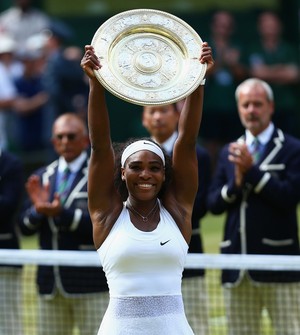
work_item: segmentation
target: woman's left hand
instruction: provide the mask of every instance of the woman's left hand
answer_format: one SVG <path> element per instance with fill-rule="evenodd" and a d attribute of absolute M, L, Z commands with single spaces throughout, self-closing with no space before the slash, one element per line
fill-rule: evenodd
<path fill-rule="evenodd" d="M 211 71 L 214 65 L 214 60 L 212 56 L 212 50 L 210 46 L 209 46 L 207 42 L 203 42 L 201 52 L 200 58 L 200 62 L 203 64 L 205 63 L 207 64 L 207 68 L 206 73 L 212 72 Z"/>

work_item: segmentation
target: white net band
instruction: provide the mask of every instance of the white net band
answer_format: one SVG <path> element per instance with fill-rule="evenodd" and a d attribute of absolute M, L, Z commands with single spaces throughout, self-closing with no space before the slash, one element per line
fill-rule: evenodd
<path fill-rule="evenodd" d="M 245 269 L 266 270 L 289 270 L 293 271 L 300 270 L 300 256 L 288 255 L 289 256 L 275 255 L 238 255 L 228 254 L 224 255 L 214 254 L 188 254 L 185 269 L 196 269 L 200 268 L 213 269 L 237 269 L 241 270 Z M 98 255 L 96 251 L 78 251 L 26 250 L 2 249 L 0 252 L 0 264 L 7 265 L 21 265 L 25 264 L 40 265 L 81 266 L 100 266 L 101 264 Z"/>

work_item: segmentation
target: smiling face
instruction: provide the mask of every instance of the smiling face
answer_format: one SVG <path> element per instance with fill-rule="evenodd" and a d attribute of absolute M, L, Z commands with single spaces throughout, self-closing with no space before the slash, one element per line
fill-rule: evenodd
<path fill-rule="evenodd" d="M 153 152 L 146 150 L 141 150 L 129 156 L 127 160 L 124 168 L 122 168 L 122 178 L 126 183 L 127 188 L 130 195 L 135 198 L 141 200 L 150 200 L 156 197 L 161 189 L 165 178 L 164 167 L 161 158 Z"/>
<path fill-rule="evenodd" d="M 257 85 L 245 86 L 240 90 L 238 98 L 238 107 L 240 119 L 243 126 L 251 132 L 255 137 L 267 128 L 271 121 L 272 115 L 274 111 L 274 105 L 273 101 L 270 101 L 264 88 L 260 84 L 255 84 Z"/>

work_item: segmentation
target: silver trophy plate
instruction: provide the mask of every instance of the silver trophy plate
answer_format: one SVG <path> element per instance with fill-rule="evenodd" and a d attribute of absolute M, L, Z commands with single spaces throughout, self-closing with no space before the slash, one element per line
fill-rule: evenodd
<path fill-rule="evenodd" d="M 91 42 L 100 61 L 102 66 L 95 74 L 100 83 L 110 92 L 121 99 L 139 105 L 162 105 L 171 103 L 181 100 L 195 90 L 205 76 L 206 64 L 201 64 L 199 60 L 202 42 L 200 36 L 187 23 L 175 16 L 165 12 L 149 9 L 137 9 L 122 12 L 105 21 L 97 30 Z"/>

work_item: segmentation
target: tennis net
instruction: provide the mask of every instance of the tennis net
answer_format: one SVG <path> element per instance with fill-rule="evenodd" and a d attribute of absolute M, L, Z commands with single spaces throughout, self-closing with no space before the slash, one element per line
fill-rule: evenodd
<path fill-rule="evenodd" d="M 263 301 L 270 299 L 268 304 L 273 307 L 278 303 L 280 307 L 276 314 L 273 308 L 263 308 L 261 313 L 254 310 L 253 315 L 247 314 L 247 318 L 243 319 L 242 311 L 244 306 L 250 306 L 253 302 L 253 296 L 243 295 L 243 291 L 237 291 L 239 298 L 238 320 L 233 319 L 232 315 L 228 318 L 228 304 L 227 291 L 232 292 L 236 288 L 227 288 L 221 285 L 221 274 L 223 270 L 238 270 L 244 273 L 244 278 L 248 278 L 248 270 L 278 272 L 289 271 L 289 273 L 295 273 L 300 270 L 300 256 L 250 255 L 189 254 L 188 255 L 185 269 L 205 269 L 205 276 L 200 287 L 196 278 L 183 278 L 189 285 L 184 285 L 183 295 L 187 315 L 196 335 L 226 335 L 230 334 L 241 335 L 295 335 L 300 333 L 296 325 L 288 322 L 291 315 L 296 315 L 300 323 L 300 284 L 296 282 L 290 285 L 282 284 L 281 297 L 275 295 L 272 286 L 265 290 L 263 285 L 254 285 L 253 290 L 261 289 Z M 97 253 L 93 251 L 55 251 L 33 250 L 0 250 L 1 273 L 0 278 L 0 331 L 0 335 L 42 335 L 37 329 L 37 320 L 39 311 L 38 294 L 36 283 L 36 273 L 38 265 L 55 266 L 97 267 L 101 266 Z M 16 285 L 14 280 L 7 280 L 11 285 L 3 284 L 3 278 L 13 278 L 15 272 L 11 265 L 22 266 L 18 271 L 21 277 L 20 286 Z M 14 297 L 20 310 L 13 315 L 6 313 L 7 301 L 12 301 L 7 305 L 14 305 Z M 60 335 L 51 331 L 53 321 L 45 322 L 42 334 Z M 62 329 L 61 334 L 70 335 L 82 335 L 78 328 L 74 328 L 72 334 L 67 333 Z M 251 319 L 255 325 L 251 330 Z M 292 288 L 287 294 L 286 287 Z M 207 304 L 207 314 L 203 312 Z M 258 318 L 261 322 L 257 323 Z"/>

